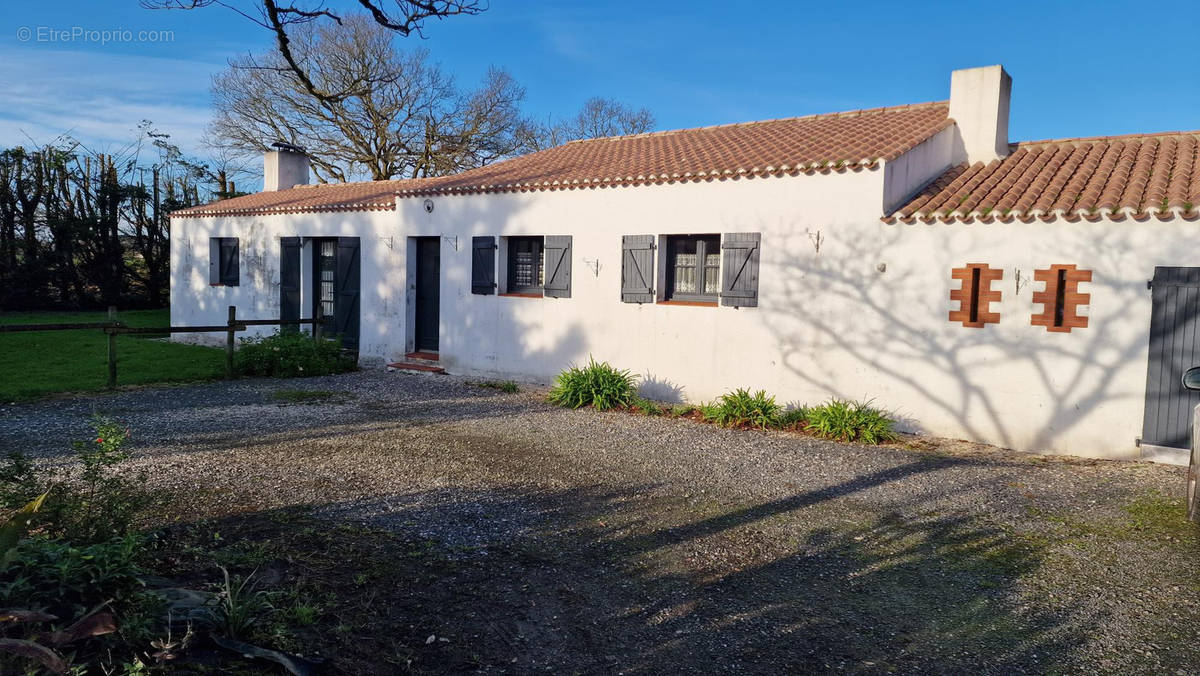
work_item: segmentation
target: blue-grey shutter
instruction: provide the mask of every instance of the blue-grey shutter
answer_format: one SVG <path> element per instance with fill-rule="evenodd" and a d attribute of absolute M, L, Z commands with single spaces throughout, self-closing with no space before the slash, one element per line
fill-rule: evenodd
<path fill-rule="evenodd" d="M 651 303 L 655 301 L 654 288 L 655 274 L 654 261 L 655 239 L 654 235 L 628 235 L 622 237 L 621 302 L 632 303 Z"/>
<path fill-rule="evenodd" d="M 543 291 L 545 297 L 566 298 L 571 297 L 571 278 L 572 236 L 544 236 L 544 262 L 545 266 Z"/>
<path fill-rule="evenodd" d="M 297 237 L 282 237 L 280 251 L 280 319 L 291 320 L 300 319 L 301 285 L 301 240 Z M 292 332 L 299 330 L 300 326 L 285 326 L 282 330 Z"/>
<path fill-rule="evenodd" d="M 335 282 L 335 332 L 341 336 L 343 348 L 357 350 L 359 346 L 360 276 L 360 252 L 359 237 L 338 237 L 337 244 Z"/>
<path fill-rule="evenodd" d="M 722 250 L 721 273 L 722 281 L 721 304 L 725 306 L 740 307 L 754 307 L 758 305 L 760 243 L 761 237 L 760 233 L 727 233 L 722 236 Z"/>
<path fill-rule="evenodd" d="M 1200 393 L 1183 388 L 1182 377 L 1186 370 L 1200 363 L 1200 267 L 1155 267 L 1152 285 L 1147 385 L 1142 436 L 1142 444 L 1185 449 L 1190 445 L 1193 410 L 1200 402 Z"/>
<path fill-rule="evenodd" d="M 496 241 L 494 236 L 477 236 L 472 238 L 472 294 L 478 294 L 489 295 L 495 293 L 496 283 L 495 273 L 496 267 Z"/>
<path fill-rule="evenodd" d="M 219 275 L 221 284 L 227 286 L 238 286 L 240 279 L 238 238 L 219 238 Z"/>

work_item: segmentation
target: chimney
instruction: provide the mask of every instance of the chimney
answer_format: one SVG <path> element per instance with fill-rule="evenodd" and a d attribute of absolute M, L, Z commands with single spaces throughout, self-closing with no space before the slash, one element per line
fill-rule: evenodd
<path fill-rule="evenodd" d="M 264 168 L 263 191 L 275 191 L 287 189 L 299 185 L 307 185 L 309 181 L 309 160 L 304 149 L 298 146 L 280 142 L 276 142 L 271 145 L 275 150 L 269 151 L 264 154 Z"/>
<path fill-rule="evenodd" d="M 966 160 L 970 163 L 991 161 L 1008 155 L 1008 125 L 1012 80 L 1000 64 L 984 67 L 955 70 L 952 74 L 949 115 L 956 122 Z"/>

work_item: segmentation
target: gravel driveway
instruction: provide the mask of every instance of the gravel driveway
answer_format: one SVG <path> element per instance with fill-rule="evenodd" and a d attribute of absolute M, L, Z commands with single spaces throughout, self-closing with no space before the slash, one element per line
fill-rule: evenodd
<path fill-rule="evenodd" d="M 236 517 L 309 504 L 323 520 L 380 527 L 429 545 L 448 566 L 432 585 L 404 592 L 424 604 L 410 627 L 407 667 L 430 672 L 512 672 L 621 673 L 794 671 L 1036 673 L 1067 671 L 1194 673 L 1200 666 L 1196 531 L 1181 522 L 1184 473 L 1181 468 L 1017 454 L 956 442 L 917 439 L 887 448 L 830 443 L 791 433 L 732 431 L 680 420 L 551 408 L 536 391 L 507 396 L 457 378 L 369 372 L 292 381 L 259 380 L 154 388 L 1 407 L 0 446 L 24 447 L 50 463 L 67 457 L 65 440 L 83 438 L 91 411 L 111 414 L 133 427 L 137 466 L 182 504 L 172 516 Z M 325 392 L 310 403 L 281 403 L 276 392 Z M 424 646 L 425 633 L 448 639 Z"/>

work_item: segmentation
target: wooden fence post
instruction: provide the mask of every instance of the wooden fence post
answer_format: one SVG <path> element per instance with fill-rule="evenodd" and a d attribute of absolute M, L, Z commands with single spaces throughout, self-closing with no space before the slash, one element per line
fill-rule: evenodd
<path fill-rule="evenodd" d="M 314 312 L 313 337 L 315 342 L 319 342 L 322 338 L 324 318 L 323 311 L 323 304 L 318 298 L 314 302 Z"/>
<path fill-rule="evenodd" d="M 108 366 L 107 388 L 110 390 L 115 389 L 117 384 L 117 334 L 114 328 L 109 328 L 108 333 L 107 358 Z M 108 321 L 115 324 L 117 320 L 117 308 L 114 306 L 108 306 Z"/>
<path fill-rule="evenodd" d="M 1189 520 L 1195 523 L 1200 523 L 1200 484 L 1200 448 L 1196 447 L 1200 440 L 1200 430 L 1197 426 L 1200 422 L 1200 405 L 1193 410 L 1193 426 L 1187 480 L 1187 507 Z"/>
<path fill-rule="evenodd" d="M 228 309 L 228 327 L 226 340 L 225 363 L 225 375 L 227 379 L 232 379 L 234 375 L 235 328 L 236 324 L 236 306 L 231 305 Z"/>

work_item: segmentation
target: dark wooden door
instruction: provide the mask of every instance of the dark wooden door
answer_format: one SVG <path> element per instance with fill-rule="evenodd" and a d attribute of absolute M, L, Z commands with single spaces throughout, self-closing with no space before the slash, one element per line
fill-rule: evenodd
<path fill-rule="evenodd" d="M 414 341 L 416 350 L 435 351 L 439 350 L 440 292 L 440 238 L 418 238 L 417 244 Z"/>
<path fill-rule="evenodd" d="M 1193 408 L 1200 402 L 1200 393 L 1185 389 L 1181 383 L 1182 374 L 1190 367 L 1200 365 L 1200 279 L 1200 268 L 1156 267 L 1152 284 L 1152 307 L 1146 396 L 1142 440 L 1143 445 L 1182 448 L 1189 448 Z"/>

